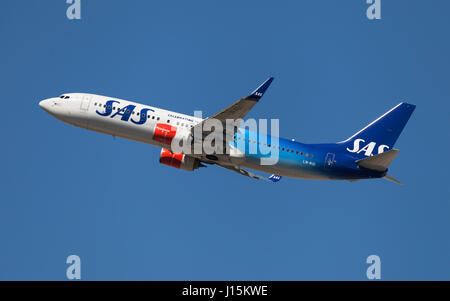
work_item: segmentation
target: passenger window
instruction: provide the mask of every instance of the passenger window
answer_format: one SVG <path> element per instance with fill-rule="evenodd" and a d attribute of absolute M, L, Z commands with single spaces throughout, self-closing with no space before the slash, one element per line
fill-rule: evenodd
<path fill-rule="evenodd" d="M 160 119 L 160 117 L 157 117 L 158 122 Z"/>
<path fill-rule="evenodd" d="M 308 157 L 308 153 L 305 153 L 305 156 Z"/>
<path fill-rule="evenodd" d="M 170 120 L 167 120 L 167 123 L 170 123 Z"/>

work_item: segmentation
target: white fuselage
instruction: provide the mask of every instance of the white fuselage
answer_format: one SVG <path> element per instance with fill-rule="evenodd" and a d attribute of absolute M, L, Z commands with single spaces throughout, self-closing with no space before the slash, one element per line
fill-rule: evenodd
<path fill-rule="evenodd" d="M 120 99 L 91 94 L 75 93 L 63 95 L 71 97 L 67 99 L 59 98 L 52 98 L 41 101 L 40 106 L 46 111 L 56 118 L 62 121 L 75 126 L 111 135 L 149 144 L 164 147 L 168 146 L 153 139 L 156 124 L 163 123 L 172 125 L 180 131 L 188 132 L 192 126 L 202 121 L 202 119 L 133 102 Z M 134 106 L 134 110 L 130 111 L 128 122 L 124 122 L 119 114 L 115 114 L 124 108 L 130 108 Z M 107 102 L 112 100 L 118 102 L 111 105 L 111 113 L 107 116 L 102 116 L 97 113 L 105 113 L 108 111 Z M 137 124 L 131 121 L 139 122 L 142 118 L 141 113 L 144 109 L 148 109 L 145 122 L 141 124 Z"/>

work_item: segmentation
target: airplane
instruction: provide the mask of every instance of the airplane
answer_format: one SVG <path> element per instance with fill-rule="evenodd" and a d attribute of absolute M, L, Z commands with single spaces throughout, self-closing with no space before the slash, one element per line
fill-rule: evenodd
<path fill-rule="evenodd" d="M 320 180 L 346 180 L 352 182 L 364 179 L 384 178 L 399 184 L 403 184 L 387 174 L 389 165 L 399 152 L 394 145 L 416 106 L 405 102 L 400 103 L 347 139 L 338 143 L 306 144 L 249 130 L 241 127 L 239 122 L 233 126 L 231 134 L 225 134 L 221 142 L 229 148 L 228 152 L 211 154 L 200 149 L 200 152 L 173 152 L 173 142 L 183 140 L 192 143 L 195 131 L 202 130 L 206 122 L 214 119 L 224 124 L 228 120 L 242 120 L 253 107 L 262 97 L 272 82 L 274 77 L 270 77 L 249 95 L 240 99 L 221 111 L 206 119 L 187 115 L 125 100 L 87 93 L 66 93 L 59 96 L 39 101 L 39 107 L 60 121 L 79 127 L 98 132 L 161 147 L 159 163 L 187 171 L 192 171 L 208 165 L 214 165 L 225 168 L 251 178 L 277 182 L 283 177 Z M 276 164 L 261 164 L 261 159 L 269 157 L 272 152 L 277 153 Z M 249 169 L 271 174 L 267 177 L 248 170 Z M 256 151 L 249 151 L 253 146 L 258 146 Z M 203 132 L 199 140 L 204 141 L 205 137 Z"/>

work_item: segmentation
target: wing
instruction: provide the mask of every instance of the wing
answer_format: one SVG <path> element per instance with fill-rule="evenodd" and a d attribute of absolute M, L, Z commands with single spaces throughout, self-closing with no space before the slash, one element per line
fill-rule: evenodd
<path fill-rule="evenodd" d="M 278 175 L 272 175 L 267 178 L 263 176 L 256 174 L 241 168 L 237 166 L 232 166 L 224 165 L 216 163 L 216 165 L 238 173 L 245 176 L 255 179 L 269 181 L 273 182 L 277 182 L 281 180 L 282 177 Z"/>
<path fill-rule="evenodd" d="M 204 120 L 200 123 L 194 126 L 191 130 L 192 136 L 196 130 L 202 132 L 204 137 L 210 133 L 203 131 L 203 126 L 208 120 L 215 119 L 220 121 L 225 129 L 226 120 L 229 119 L 236 120 L 243 119 L 247 114 L 253 107 L 261 98 L 264 94 L 272 82 L 274 78 L 270 77 L 264 82 L 255 90 L 249 95 L 245 97 L 240 99 L 231 105 L 219 112 L 208 118 Z M 232 136 L 227 138 L 227 140 L 231 140 Z"/>

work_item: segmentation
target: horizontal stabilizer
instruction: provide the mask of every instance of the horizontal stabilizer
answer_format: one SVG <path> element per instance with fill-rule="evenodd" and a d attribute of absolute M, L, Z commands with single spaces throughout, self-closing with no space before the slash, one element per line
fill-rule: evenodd
<path fill-rule="evenodd" d="M 392 177 L 386 174 L 384 177 L 386 179 L 390 181 L 394 182 L 398 184 L 403 185 L 403 183 Z"/>
<path fill-rule="evenodd" d="M 393 149 L 367 158 L 356 161 L 356 165 L 357 164 L 361 167 L 381 172 L 386 170 L 389 165 L 399 152 L 399 150 L 395 149 Z"/>

